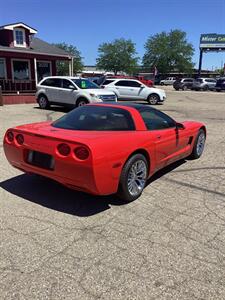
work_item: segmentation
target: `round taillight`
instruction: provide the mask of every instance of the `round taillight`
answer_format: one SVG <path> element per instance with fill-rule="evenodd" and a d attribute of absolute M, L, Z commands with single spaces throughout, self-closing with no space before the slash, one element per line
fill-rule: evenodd
<path fill-rule="evenodd" d="M 70 145 L 68 145 L 64 143 L 60 144 L 57 146 L 57 149 L 60 155 L 61 154 L 63 156 L 68 156 L 70 154 L 71 150 L 69 146 Z"/>
<path fill-rule="evenodd" d="M 88 149 L 82 146 L 80 147 L 78 147 L 74 149 L 74 153 L 77 158 L 81 160 L 85 160 L 89 157 L 89 153 Z"/>
<path fill-rule="evenodd" d="M 22 134 L 18 134 L 16 137 L 16 140 L 19 145 L 22 145 L 24 142 L 24 138 Z"/>
<path fill-rule="evenodd" d="M 7 132 L 7 139 L 9 142 L 13 142 L 14 138 L 14 135 L 12 131 L 8 131 L 10 132 Z"/>

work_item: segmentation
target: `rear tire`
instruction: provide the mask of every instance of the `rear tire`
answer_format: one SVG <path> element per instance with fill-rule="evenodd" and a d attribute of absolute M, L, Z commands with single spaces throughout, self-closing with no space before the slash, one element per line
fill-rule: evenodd
<path fill-rule="evenodd" d="M 209 90 L 209 86 L 207 85 L 203 87 L 203 91 L 208 91 Z"/>
<path fill-rule="evenodd" d="M 149 94 L 147 101 L 148 99 L 149 104 L 154 105 L 156 105 L 160 100 L 160 99 L 159 95 L 155 94 L 151 94 L 150 96 Z"/>
<path fill-rule="evenodd" d="M 44 95 L 40 95 L 38 98 L 38 103 L 40 108 L 42 109 L 46 109 L 50 107 L 50 104 L 46 96 Z"/>
<path fill-rule="evenodd" d="M 75 107 L 80 107 L 88 104 L 89 103 L 85 98 L 81 98 L 77 100 Z"/>
<path fill-rule="evenodd" d="M 189 158 L 192 159 L 196 159 L 200 158 L 201 154 L 202 155 L 204 148 L 206 138 L 206 134 L 204 130 L 202 129 L 200 129 L 197 136 L 195 141 L 194 144 L 192 152 Z"/>
<path fill-rule="evenodd" d="M 125 164 L 122 170 L 120 178 L 119 187 L 117 194 L 119 198 L 126 202 L 130 202 L 133 201 L 139 197 L 140 197 L 144 188 L 145 187 L 148 175 L 148 163 L 144 155 L 140 154 L 136 154 L 132 156 L 131 156 Z"/>

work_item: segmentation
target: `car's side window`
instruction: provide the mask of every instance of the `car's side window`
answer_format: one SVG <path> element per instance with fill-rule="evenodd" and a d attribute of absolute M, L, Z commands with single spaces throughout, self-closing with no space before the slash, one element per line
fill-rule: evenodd
<path fill-rule="evenodd" d="M 141 85 L 141 84 L 135 81 L 129 80 L 121 80 L 117 82 L 116 81 L 115 86 L 119 86 L 132 87 L 140 87 Z"/>
<path fill-rule="evenodd" d="M 71 89 L 71 85 L 72 87 L 73 85 L 75 90 L 75 87 L 69 80 L 65 79 L 63 79 L 63 88 L 67 89 Z"/>
<path fill-rule="evenodd" d="M 53 79 L 49 79 L 51 78 L 44 80 L 41 84 L 41 85 L 46 86 L 53 86 Z"/>
<path fill-rule="evenodd" d="M 44 82 L 43 81 L 41 85 L 53 87 L 61 87 L 61 79 L 55 78 L 50 78 L 46 79 Z"/>
<path fill-rule="evenodd" d="M 103 85 L 107 85 L 113 82 L 115 80 L 105 80 L 103 84 Z"/>
<path fill-rule="evenodd" d="M 130 81 L 128 82 L 130 87 L 141 87 L 141 84 L 135 81 Z"/>
<path fill-rule="evenodd" d="M 123 86 L 127 87 L 128 86 L 128 82 L 125 80 L 120 80 L 114 84 L 116 85 L 114 86 Z"/>
<path fill-rule="evenodd" d="M 176 122 L 171 118 L 165 114 L 159 111 L 151 109 L 144 109 L 140 111 L 140 113 L 146 126 L 148 130 L 160 130 L 165 129 L 172 128 L 176 127 Z"/>

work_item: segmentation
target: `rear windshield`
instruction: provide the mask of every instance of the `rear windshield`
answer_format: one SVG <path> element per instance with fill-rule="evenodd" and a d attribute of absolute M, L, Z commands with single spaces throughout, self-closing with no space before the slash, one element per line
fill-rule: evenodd
<path fill-rule="evenodd" d="M 105 80 L 103 84 L 106 85 L 107 85 L 113 82 L 114 80 L 115 79 L 111 80 L 107 79 L 108 80 Z"/>
<path fill-rule="evenodd" d="M 100 87 L 96 84 L 95 83 L 90 81 L 86 79 L 72 79 L 73 82 L 81 89 L 99 89 Z"/>
<path fill-rule="evenodd" d="M 75 109 L 51 124 L 53 127 L 72 130 L 79 130 L 102 131 L 120 131 L 135 130 L 135 126 L 132 118 L 130 114 L 127 110 L 119 108 L 98 106 L 99 105 L 87 106 L 80 107 Z"/>

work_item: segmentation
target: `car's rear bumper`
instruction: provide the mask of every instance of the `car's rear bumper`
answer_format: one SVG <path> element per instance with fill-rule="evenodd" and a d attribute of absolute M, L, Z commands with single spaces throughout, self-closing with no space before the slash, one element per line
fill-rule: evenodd
<path fill-rule="evenodd" d="M 25 146 L 18 146 L 14 144 L 10 144 L 4 140 L 4 149 L 6 157 L 10 164 L 14 167 L 26 173 L 36 174 L 44 176 L 54 180 L 72 189 L 81 191 L 96 195 L 108 195 L 116 192 L 117 190 L 118 182 L 117 178 L 113 178 L 112 174 L 111 174 L 104 167 L 104 171 L 107 171 L 107 177 L 103 180 L 101 175 L 102 173 L 102 169 L 93 166 L 93 163 L 88 164 L 81 161 L 79 162 L 73 161 L 72 157 L 64 158 L 57 157 L 51 150 L 46 152 L 46 148 L 41 149 L 41 144 L 38 151 L 52 155 L 54 158 L 54 169 L 52 170 L 42 168 L 28 163 L 28 152 L 33 149 Z"/>

